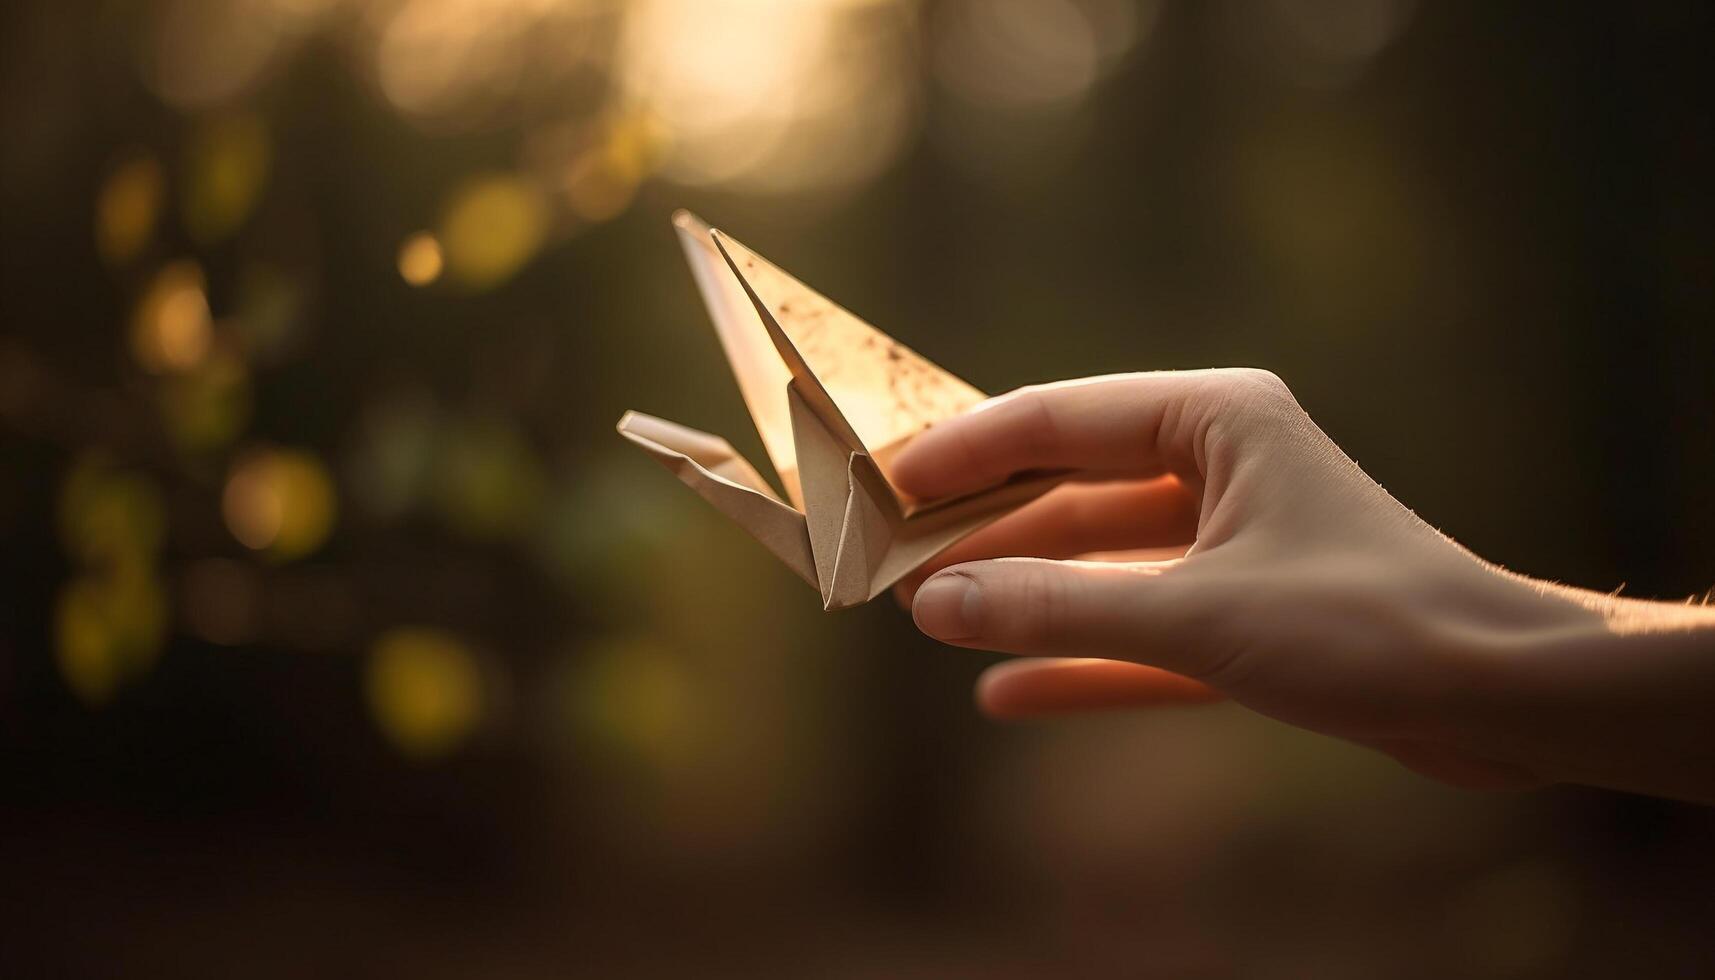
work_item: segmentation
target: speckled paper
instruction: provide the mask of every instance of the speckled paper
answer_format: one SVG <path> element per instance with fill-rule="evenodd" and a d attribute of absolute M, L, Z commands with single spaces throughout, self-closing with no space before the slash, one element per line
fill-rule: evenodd
<path fill-rule="evenodd" d="M 625 414 L 617 429 L 735 521 L 821 593 L 825 610 L 844 608 L 868 601 L 946 547 L 1059 482 L 1051 477 L 1016 480 L 984 492 L 948 501 L 914 501 L 891 485 L 879 463 L 911 437 L 937 421 L 964 412 L 984 399 L 985 394 L 838 306 L 739 243 L 684 211 L 673 219 L 694 275 L 747 405 L 786 493 L 785 501 L 724 439 L 633 411 Z"/>

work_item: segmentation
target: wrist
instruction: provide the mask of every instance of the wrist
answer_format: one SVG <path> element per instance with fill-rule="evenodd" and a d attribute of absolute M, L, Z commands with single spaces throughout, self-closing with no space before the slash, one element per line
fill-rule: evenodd
<path fill-rule="evenodd" d="M 1715 609 L 1619 598 L 1557 589 L 1568 610 L 1559 622 L 1494 636 L 1486 655 L 1494 680 L 1482 735 L 1496 754 L 1551 781 L 1576 783 L 1711 802 L 1715 800 L 1715 728 L 1707 707 L 1715 701 Z"/>

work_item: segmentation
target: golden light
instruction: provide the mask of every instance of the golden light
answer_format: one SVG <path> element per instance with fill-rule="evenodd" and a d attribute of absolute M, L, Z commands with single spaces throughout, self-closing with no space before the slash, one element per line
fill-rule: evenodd
<path fill-rule="evenodd" d="M 431 233 L 419 232 L 410 236 L 401 244 L 397 258 L 398 270 L 403 280 L 413 286 L 425 286 L 437 280 L 442 273 L 444 262 L 443 252 L 439 243 Z"/>
<path fill-rule="evenodd" d="M 479 664 L 462 640 L 446 631 L 417 627 L 398 627 L 382 635 L 372 649 L 366 670 L 365 689 L 371 712 L 381 732 L 401 751 L 412 758 L 427 759 L 445 755 L 467 739 L 475 730 L 484 714 L 483 684 Z"/>
<path fill-rule="evenodd" d="M 97 706 L 110 701 L 121 679 L 120 664 L 115 656 L 112 634 L 96 587 L 87 581 L 70 584 L 61 591 L 55 610 L 56 662 L 62 678 L 77 697 L 88 705 Z"/>
<path fill-rule="evenodd" d="M 167 620 L 164 590 L 149 572 L 137 566 L 123 566 L 75 580 L 62 589 L 55 607 L 55 661 L 64 682 L 80 700 L 93 707 L 109 702 L 121 684 L 148 671 L 158 655 L 165 638 Z"/>
<path fill-rule="evenodd" d="M 241 458 L 229 476 L 222 497 L 223 514 L 230 533 L 245 546 L 283 560 L 302 557 L 322 545 L 332 528 L 337 504 L 331 478 L 319 460 L 306 452 L 282 449 L 256 450 Z"/>
<path fill-rule="evenodd" d="M 133 352 L 142 368 L 154 373 L 188 370 L 199 364 L 209 352 L 213 338 L 213 325 L 205 291 L 205 281 L 200 266 L 190 260 L 182 260 L 165 266 L 154 278 L 139 301 L 133 315 L 131 337 Z"/>
<path fill-rule="evenodd" d="M 200 109 L 229 103 L 253 87 L 275 61 L 284 39 L 281 20 L 273 14 L 271 0 L 167 0 L 156 8 L 152 30 L 145 34 L 141 58 L 144 78 L 163 100 L 182 109 Z"/>
<path fill-rule="evenodd" d="M 658 125 L 648 113 L 637 112 L 603 119 L 596 127 L 592 144 L 575 154 L 565 169 L 562 187 L 568 206 L 579 219 L 592 223 L 608 220 L 623 212 L 633 199 L 642 181 L 647 177 L 660 153 L 663 135 Z"/>
<path fill-rule="evenodd" d="M 490 174 L 472 179 L 453 192 L 441 219 L 439 237 L 448 275 L 456 282 L 472 290 L 486 290 L 511 278 L 540 248 L 548 228 L 548 206 L 543 194 L 533 183 L 512 174 Z"/>
<path fill-rule="evenodd" d="M 272 148 L 268 127 L 261 117 L 253 113 L 238 113 L 218 117 L 202 124 L 193 134 L 186 147 L 185 169 L 181 192 L 181 216 L 188 233 L 199 242 L 212 243 L 229 236 L 249 217 L 267 180 Z"/>
<path fill-rule="evenodd" d="M 143 79 L 164 101 L 182 110 L 200 110 L 232 104 L 255 89 L 341 0 L 162 0 L 151 5 L 152 22 L 138 36 L 142 46 L 138 52 Z"/>
<path fill-rule="evenodd" d="M 776 193 L 815 191 L 850 186 L 872 176 L 898 155 L 915 119 L 917 92 L 913 67 L 914 19 L 904 5 L 890 0 L 648 0 L 630 7 L 615 66 L 625 107 L 649 112 L 666 134 L 662 171 L 676 182 Z"/>
<path fill-rule="evenodd" d="M 68 555 L 85 566 L 105 569 L 140 566 L 148 563 L 160 548 L 166 532 L 165 508 L 158 485 L 144 475 L 119 469 L 98 454 L 86 454 L 72 466 L 61 487 L 58 511 L 60 537 Z"/>
<path fill-rule="evenodd" d="M 137 155 L 118 166 L 103 183 L 96 201 L 96 243 L 101 256 L 112 265 L 124 264 L 137 256 L 153 234 L 161 209 L 164 190 L 164 176 L 159 162 L 151 155 Z"/>
<path fill-rule="evenodd" d="M 377 80 L 386 99 L 404 112 L 418 116 L 444 114 L 470 109 L 470 101 L 502 99 L 516 86 L 519 67 L 517 46 L 529 24 L 525 4 L 474 0 L 416 0 L 401 4 L 382 29 L 376 53 Z"/>

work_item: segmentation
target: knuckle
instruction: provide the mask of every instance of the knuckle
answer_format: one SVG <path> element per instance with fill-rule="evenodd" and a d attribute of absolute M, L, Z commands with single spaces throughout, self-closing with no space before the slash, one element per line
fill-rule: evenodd
<path fill-rule="evenodd" d="M 1015 623 L 1016 640 L 1032 647 L 1050 643 L 1064 635 L 1070 621 L 1069 611 L 1071 605 L 1068 585 L 1063 576 L 1053 574 L 1049 568 L 1032 562 L 1017 567 L 1010 596 L 1006 600 L 1012 605 L 1007 617 Z"/>
<path fill-rule="evenodd" d="M 1285 381 L 1273 372 L 1266 369 L 1248 367 L 1231 369 L 1228 382 L 1236 395 L 1266 403 L 1297 403 Z"/>
<path fill-rule="evenodd" d="M 1294 420 L 1302 417 L 1302 410 L 1285 382 L 1273 372 L 1256 368 L 1236 368 L 1222 371 L 1212 394 L 1215 411 L 1209 416 L 1210 421 L 1233 432 L 1254 431 L 1293 424 Z"/>

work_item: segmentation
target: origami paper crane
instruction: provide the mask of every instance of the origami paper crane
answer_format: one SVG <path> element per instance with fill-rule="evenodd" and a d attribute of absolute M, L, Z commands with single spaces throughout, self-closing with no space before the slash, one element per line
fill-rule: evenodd
<path fill-rule="evenodd" d="M 725 439 L 638 412 L 626 412 L 616 428 L 747 531 L 821 593 L 824 609 L 839 609 L 867 602 L 947 546 L 1049 489 L 1059 477 L 1029 474 L 980 493 L 944 501 L 920 502 L 899 491 L 887 478 L 887 462 L 912 435 L 985 399 L 985 395 L 820 295 L 727 235 L 682 210 L 673 217 L 685 254 L 748 408 L 786 493 L 784 500 Z"/>

